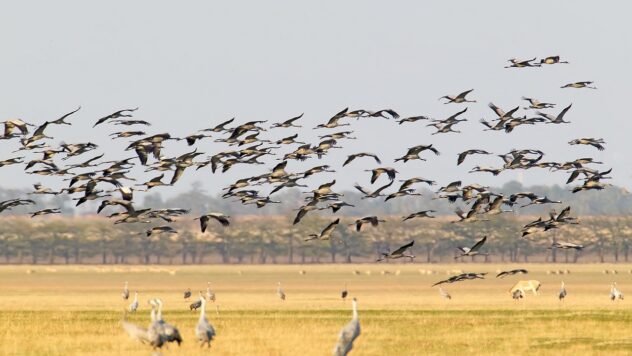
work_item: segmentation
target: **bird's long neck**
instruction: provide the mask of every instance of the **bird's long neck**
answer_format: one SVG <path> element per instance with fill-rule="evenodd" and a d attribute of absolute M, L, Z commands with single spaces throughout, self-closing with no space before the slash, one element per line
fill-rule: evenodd
<path fill-rule="evenodd" d="M 135 293 L 134 302 L 135 303 L 139 302 L 138 301 L 138 293 Z"/>
<path fill-rule="evenodd" d="M 158 303 L 157 319 L 160 320 L 162 320 L 162 303 Z"/>
<path fill-rule="evenodd" d="M 206 300 L 202 298 L 201 299 L 200 313 L 199 320 L 200 322 L 206 320 L 205 314 Z"/>
<path fill-rule="evenodd" d="M 359 319 L 358 318 L 357 305 L 357 303 L 354 299 L 352 306 L 353 304 L 353 315 L 352 313 L 353 317 L 351 317 L 355 320 Z"/>
<path fill-rule="evenodd" d="M 157 318 L 156 315 L 156 311 L 155 307 L 152 306 L 152 309 L 150 313 L 150 318 L 152 322 L 155 322 Z"/>

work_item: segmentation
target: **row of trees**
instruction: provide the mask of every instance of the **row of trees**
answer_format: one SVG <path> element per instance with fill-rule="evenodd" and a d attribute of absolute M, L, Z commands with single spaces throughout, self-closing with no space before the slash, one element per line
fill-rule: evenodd
<path fill-rule="evenodd" d="M 450 223 L 455 219 L 443 217 L 404 222 L 398 217 L 391 217 L 377 227 L 364 226 L 362 232 L 355 232 L 351 217 L 343 217 L 331 241 L 302 241 L 308 234 L 318 232 L 332 220 L 327 217 L 309 216 L 297 226 L 292 226 L 289 216 L 245 216 L 233 218 L 230 227 L 224 228 L 212 221 L 208 232 L 202 235 L 197 224 L 187 216 L 172 225 L 178 230 L 177 234 L 153 234 L 149 236 L 143 232 L 152 225 L 138 224 L 113 225 L 109 219 L 93 216 L 77 217 L 51 217 L 35 219 L 24 217 L 2 217 L 0 236 L 0 263 L 92 263 L 115 264 L 138 263 L 181 264 L 230 263 L 309 263 L 332 262 L 372 262 L 381 251 L 415 239 L 414 252 L 417 262 L 453 262 L 457 246 L 469 246 L 484 235 L 488 235 L 488 241 L 483 250 L 490 255 L 477 257 L 476 262 L 518 262 L 539 261 L 562 262 L 584 262 L 629 261 L 630 244 L 632 240 L 632 217 L 584 217 L 579 225 L 571 225 L 521 238 L 519 228 L 533 218 L 505 214 L 488 222 L 468 223 Z M 569 241 L 584 244 L 586 248 L 582 252 L 547 249 L 553 241 Z"/>

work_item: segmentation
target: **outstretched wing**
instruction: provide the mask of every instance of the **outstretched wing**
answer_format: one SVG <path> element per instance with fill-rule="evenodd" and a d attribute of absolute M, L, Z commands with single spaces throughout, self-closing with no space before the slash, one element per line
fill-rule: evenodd
<path fill-rule="evenodd" d="M 414 245 L 414 240 L 411 241 L 411 242 L 407 244 L 400 247 L 396 250 L 391 253 L 392 255 L 396 255 L 401 254 L 406 251 L 406 250 Z"/>

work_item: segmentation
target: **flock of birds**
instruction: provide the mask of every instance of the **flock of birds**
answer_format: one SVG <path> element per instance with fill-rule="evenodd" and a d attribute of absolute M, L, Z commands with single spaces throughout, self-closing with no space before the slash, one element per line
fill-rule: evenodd
<path fill-rule="evenodd" d="M 41 184 L 35 184 L 32 194 L 71 195 L 78 206 L 90 201 L 98 202 L 97 214 L 111 208 L 119 209 L 108 216 L 117 224 L 142 223 L 145 235 L 178 233 L 170 224 L 190 211 L 185 208 L 156 209 L 151 207 L 139 208 L 134 203 L 134 192 L 176 185 L 186 171 L 208 169 L 213 173 L 225 172 L 237 166 L 260 166 L 265 157 L 273 157 L 281 161 L 262 174 L 240 178 L 223 189 L 223 198 L 262 208 L 269 204 L 280 204 L 271 196 L 287 188 L 309 188 L 307 181 L 315 177 L 335 174 L 334 167 L 324 164 L 316 165 L 306 171 L 288 171 L 288 162 L 323 158 L 347 140 L 355 140 L 352 130 L 337 130 L 342 127 L 351 127 L 353 121 L 384 119 L 403 125 L 423 123 L 435 129 L 432 135 L 459 133 L 458 125 L 466 120 L 467 106 L 446 118 L 438 119 L 424 115 L 402 116 L 392 109 L 370 110 L 345 108 L 313 129 L 327 131 L 316 144 L 301 142 L 298 133 L 275 139 L 259 137 L 265 132 L 272 134 L 292 128 L 300 128 L 303 114 L 270 125 L 264 120 L 237 123 L 234 118 L 183 137 L 174 137 L 170 133 L 146 134 L 140 127 L 150 127 L 150 122 L 133 118 L 138 108 L 118 110 L 95 121 L 93 127 L 131 127 L 108 134 L 113 140 L 131 139 L 125 149 L 136 154 L 121 160 L 105 160 L 102 153 L 72 164 L 68 163 L 99 148 L 91 142 L 51 144 L 50 131 L 59 126 L 72 125 L 71 120 L 81 107 L 56 119 L 37 125 L 18 119 L 4 120 L 4 132 L 0 139 L 19 142 L 20 155 L 0 161 L 0 166 L 22 164 L 29 175 L 60 177 L 69 184 L 57 191 Z M 436 198 L 470 207 L 455 209 L 456 223 L 478 222 L 531 205 L 556 204 L 563 203 L 529 192 L 519 192 L 506 196 L 479 184 L 464 185 L 458 180 L 437 188 Z M 572 188 L 572 193 L 605 189 L 612 169 L 600 170 L 594 167 L 602 163 L 585 156 L 568 162 L 544 161 L 545 152 L 527 147 L 495 155 L 500 161 L 497 167 L 474 166 L 470 172 L 497 175 L 509 170 L 543 169 L 568 172 L 567 185 L 578 180 L 583 183 Z M 348 156 L 342 166 L 350 165 L 359 160 L 371 160 L 379 166 L 367 171 L 372 188 L 355 184 L 363 199 L 383 199 L 387 201 L 403 197 L 421 195 L 414 188 L 420 184 L 436 185 L 436 181 L 422 177 L 409 177 L 398 180 L 401 184 L 393 190 L 399 172 L 394 167 L 382 166 L 382 158 L 371 152 L 358 152 Z M 557 105 L 532 98 L 522 97 L 528 104 L 523 115 L 518 115 L 519 106 L 506 110 L 492 103 L 488 105 L 493 114 L 493 118 L 480 120 L 485 130 L 511 132 L 524 125 L 568 125 L 572 104 L 568 104 L 561 111 L 554 111 Z M 334 190 L 336 176 L 308 191 L 303 205 L 298 208 L 292 224 L 299 224 L 310 212 L 330 210 L 334 214 L 351 204 L 343 200 L 344 195 Z M 156 348 L 174 340 L 180 343 L 179 334 L 168 334 L 172 327 L 162 319 L 162 301 L 152 298 L 151 324 L 146 329 L 124 322 L 125 329 L 137 339 L 145 341 Z M 578 223 L 569 206 L 558 212 L 552 209 L 548 219 L 539 218 L 523 226 L 522 237 Z M 421 144 L 409 148 L 393 162 L 425 161 L 441 153 L 433 144 Z M 206 298 L 201 295 L 197 306 L 201 311 L 196 333 L 199 342 L 209 345 L 215 334 L 205 315 Z M 413 258 L 414 239 L 393 250 L 385 249 L 378 254 L 377 261 Z M 541 59 L 509 60 L 509 68 L 536 67 L 566 63 L 558 55 Z M 320 231 L 304 237 L 306 242 L 314 243 L 335 239 L 335 232 L 342 219 L 336 217 Z M 208 212 L 198 217 L 201 233 L 205 232 L 213 221 L 225 228 L 231 224 L 231 217 L 221 212 Z M 359 333 L 356 305 L 354 300 L 352 327 L 343 330 L 339 339 L 348 341 L 348 345 L 336 350 L 336 354 L 346 354 Z M 441 96 L 445 104 L 458 105 L 474 103 L 471 88 L 456 95 Z M 169 158 L 163 154 L 164 144 L 183 140 L 192 150 Z M 226 150 L 206 156 L 197 147 L 198 143 L 210 139 L 228 146 Z M 472 148 L 459 153 L 455 164 L 460 165 L 473 156 L 494 155 L 486 149 Z M 584 137 L 571 140 L 568 145 L 587 145 L 603 151 L 605 143 L 603 139 Z M 376 216 L 366 216 L 352 222 L 358 232 L 369 225 L 374 227 L 386 221 Z M 36 204 L 32 199 L 16 198 L 0 202 L 0 213 L 18 206 Z M 457 258 L 479 255 L 488 237 L 484 237 L 471 247 L 459 247 L 461 254 Z M 484 273 L 468 273 L 437 283 L 442 284 L 484 278 Z M 156 175 L 144 183 L 131 184 L 137 180 L 131 175 L 133 167 Z M 403 222 L 415 219 L 433 218 L 433 210 L 412 212 L 402 218 Z M 555 241 L 549 248 L 574 249 L 581 250 L 584 246 L 567 241 Z M 595 88 L 590 80 L 562 85 L 562 88 Z M 61 213 L 59 207 L 32 211 L 32 217 Z M 130 312 L 138 307 L 136 296 Z M 285 296 L 279 284 L 279 294 L 282 300 Z M 26 153 L 38 155 L 26 159 Z"/>

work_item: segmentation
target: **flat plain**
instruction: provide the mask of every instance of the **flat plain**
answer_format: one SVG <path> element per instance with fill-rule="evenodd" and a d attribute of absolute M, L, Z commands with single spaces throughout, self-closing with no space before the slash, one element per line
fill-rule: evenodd
<path fill-rule="evenodd" d="M 143 326 L 149 323 L 149 298 L 159 297 L 165 302 L 164 319 L 179 327 L 185 341 L 180 347 L 173 345 L 160 351 L 165 355 L 330 355 L 339 331 L 351 317 L 351 296 L 358 299 L 362 334 L 356 342 L 352 355 L 506 354 L 629 354 L 632 350 L 632 311 L 627 300 L 613 302 L 609 298 L 610 284 L 615 281 L 623 293 L 632 289 L 632 265 L 586 264 L 464 264 L 399 264 L 148 266 L 0 266 L 0 355 L 149 355 L 152 349 L 130 339 L 121 328 L 120 320 L 135 291 L 139 291 L 140 307 L 128 320 Z M 188 307 L 200 291 L 205 292 L 208 281 L 218 299 L 207 307 L 207 315 L 218 333 L 211 349 L 201 348 L 194 341 L 194 329 L 199 315 Z M 458 270 L 469 272 L 489 272 L 485 280 L 466 281 L 442 286 L 453 296 L 451 300 L 442 299 L 433 283 Z M 535 279 L 542 282 L 539 296 L 528 294 L 525 299 L 514 301 L 507 290 L 519 279 Z M 526 267 L 530 274 L 495 279 L 496 271 Z M 562 279 L 566 284 L 568 295 L 565 301 L 559 302 L 557 296 Z M 129 282 L 131 297 L 127 302 L 120 297 L 125 280 Z M 282 302 L 276 294 L 277 282 L 281 282 L 287 298 Z M 344 302 L 339 295 L 346 283 L 350 297 Z M 194 292 L 191 301 L 184 301 L 183 293 L 188 287 Z"/>

